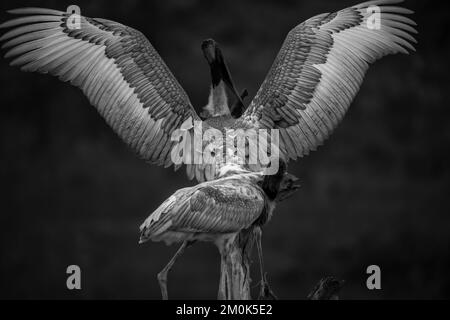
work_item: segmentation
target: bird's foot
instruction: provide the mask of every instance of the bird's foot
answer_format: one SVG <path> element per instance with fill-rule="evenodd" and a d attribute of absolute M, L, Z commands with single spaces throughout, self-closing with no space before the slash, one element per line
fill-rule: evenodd
<path fill-rule="evenodd" d="M 167 273 L 163 271 L 159 273 L 158 274 L 157 276 L 161 291 L 162 299 L 163 300 L 168 300 L 167 280 Z"/>

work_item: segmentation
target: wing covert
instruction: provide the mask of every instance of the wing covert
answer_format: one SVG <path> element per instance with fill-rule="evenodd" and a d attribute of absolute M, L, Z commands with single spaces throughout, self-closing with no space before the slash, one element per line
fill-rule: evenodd
<path fill-rule="evenodd" d="M 182 216 L 177 224 L 183 229 L 201 232 L 223 233 L 236 232 L 249 227 L 259 216 L 263 212 L 264 206 L 264 198 L 260 190 L 253 185 L 236 181 L 236 185 L 224 184 L 211 184 L 201 188 L 195 192 L 190 200 L 190 214 L 186 214 Z"/>
<path fill-rule="evenodd" d="M 260 188 L 237 178 L 236 180 L 230 179 L 222 179 L 211 181 L 189 188 L 180 189 L 152 213 L 141 226 L 141 230 L 145 238 L 152 238 L 166 231 L 171 231 L 197 233 L 228 233 L 237 232 L 248 227 L 259 218 L 264 209 L 265 203 L 264 197 Z"/>

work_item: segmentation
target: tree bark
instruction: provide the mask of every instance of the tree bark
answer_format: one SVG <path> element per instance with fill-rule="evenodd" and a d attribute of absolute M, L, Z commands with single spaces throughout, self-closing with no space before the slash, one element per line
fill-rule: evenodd
<path fill-rule="evenodd" d="M 235 237 L 224 242 L 219 249 L 221 254 L 221 264 L 220 279 L 218 295 L 219 300 L 251 300 L 251 279 L 250 274 L 251 254 L 254 241 L 253 228 L 242 231 Z"/>

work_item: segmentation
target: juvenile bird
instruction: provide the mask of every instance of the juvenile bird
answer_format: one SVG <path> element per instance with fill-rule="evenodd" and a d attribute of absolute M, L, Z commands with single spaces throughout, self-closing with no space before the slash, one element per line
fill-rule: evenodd
<path fill-rule="evenodd" d="M 168 299 L 167 286 L 167 277 L 168 273 L 177 259 L 189 245 L 196 241 L 213 241 L 218 248 L 223 260 L 227 254 L 227 247 L 241 231 L 253 227 L 260 229 L 271 217 L 277 202 L 289 196 L 299 187 L 296 177 L 286 172 L 286 165 L 284 161 L 280 161 L 278 173 L 271 175 L 265 175 L 261 172 L 253 172 L 247 171 L 237 166 L 226 166 L 220 169 L 220 176 L 217 180 L 204 182 L 192 187 L 183 188 L 177 191 L 159 206 L 145 221 L 140 227 L 141 233 L 140 244 L 149 240 L 156 241 L 163 241 L 167 244 L 182 242 L 181 246 L 169 262 L 158 275 L 158 279 L 161 289 L 163 299 Z M 261 232 L 255 232 L 261 271 L 261 292 L 270 292 L 264 271 L 261 244 Z"/>

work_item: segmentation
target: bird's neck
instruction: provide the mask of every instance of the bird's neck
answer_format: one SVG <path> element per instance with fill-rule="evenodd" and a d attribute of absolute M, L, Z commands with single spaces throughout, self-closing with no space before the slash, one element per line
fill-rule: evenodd
<path fill-rule="evenodd" d="M 208 103 L 204 108 L 205 112 L 207 113 L 209 117 L 216 117 L 221 116 L 230 115 L 230 112 L 228 104 L 228 100 L 225 85 L 221 79 L 217 85 L 212 85 L 211 88 Z"/>
<path fill-rule="evenodd" d="M 257 173 L 251 172 L 245 169 L 239 165 L 234 163 L 228 163 L 221 167 L 219 171 L 218 178 L 223 178 L 231 176 L 240 175 L 244 177 L 246 177 L 251 178 L 256 180 L 258 178 L 259 174 Z"/>

